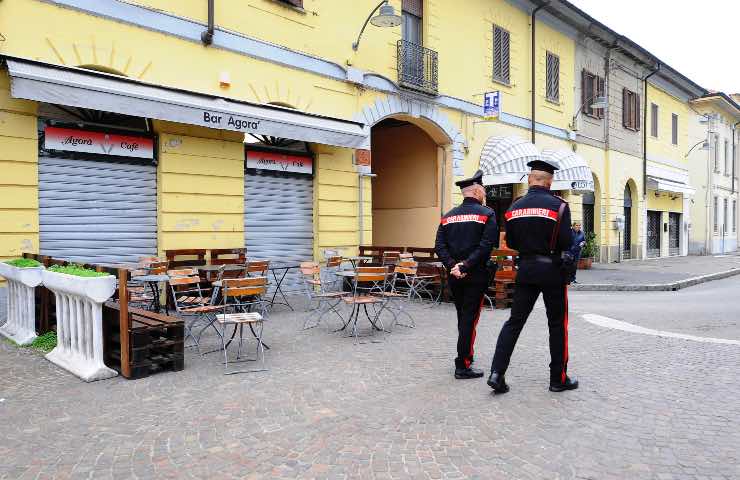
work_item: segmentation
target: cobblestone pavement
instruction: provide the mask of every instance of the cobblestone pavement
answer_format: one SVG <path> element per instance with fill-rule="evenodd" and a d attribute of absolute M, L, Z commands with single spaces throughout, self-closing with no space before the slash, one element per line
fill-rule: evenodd
<path fill-rule="evenodd" d="M 224 377 L 216 355 L 201 358 L 189 351 L 185 370 L 130 382 L 121 378 L 86 384 L 48 362 L 41 355 L 0 342 L 0 479 L 65 478 L 124 479 L 132 478 L 425 479 L 740 479 L 740 374 L 740 347 L 632 334 L 596 326 L 579 319 L 589 304 L 579 305 L 580 293 L 571 298 L 570 366 L 581 382 L 580 390 L 558 394 L 548 392 L 546 318 L 538 305 L 522 335 L 507 378 L 513 389 L 507 395 L 493 396 L 483 380 L 454 381 L 451 373 L 455 336 L 452 306 L 416 309 L 417 329 L 398 327 L 384 342 L 353 345 L 353 341 L 319 327 L 302 333 L 300 314 L 274 314 L 267 330 L 269 372 Z M 483 312 L 476 343 L 480 367 L 489 365 L 495 338 L 508 311 Z"/>
<path fill-rule="evenodd" d="M 643 260 L 631 260 L 618 263 L 594 263 L 592 270 L 579 270 L 577 275 L 578 281 L 581 285 L 596 284 L 627 285 L 661 284 L 675 282 L 691 278 L 740 268 L 740 255 L 734 254 L 719 256 L 697 256 L 677 257 Z"/>

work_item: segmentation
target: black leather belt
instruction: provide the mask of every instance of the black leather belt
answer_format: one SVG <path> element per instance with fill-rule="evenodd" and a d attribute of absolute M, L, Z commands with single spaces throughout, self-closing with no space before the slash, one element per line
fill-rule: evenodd
<path fill-rule="evenodd" d="M 521 260 L 525 261 L 548 264 L 553 264 L 555 259 L 551 256 L 541 255 L 534 254 L 536 255 L 528 255 L 520 256 Z"/>

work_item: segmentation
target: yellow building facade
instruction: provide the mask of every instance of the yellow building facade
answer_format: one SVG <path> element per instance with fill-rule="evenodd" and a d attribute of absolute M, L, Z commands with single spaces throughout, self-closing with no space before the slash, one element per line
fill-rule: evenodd
<path fill-rule="evenodd" d="M 109 2 L 6 0 L 0 3 L 0 55 L 5 59 L 0 75 L 0 212 L 0 258 L 14 257 L 26 252 L 64 252 L 58 244 L 80 245 L 80 259 L 107 259 L 95 239 L 106 238 L 110 245 L 142 245 L 121 250 L 125 258 L 183 248 L 235 248 L 256 242 L 255 256 L 266 252 L 321 259 L 327 249 L 354 255 L 361 244 L 431 247 L 439 215 L 461 199 L 453 181 L 484 167 L 492 176 L 491 202 L 500 208 L 525 191 L 521 179 L 495 180 L 505 158 L 487 154 L 498 139 L 530 141 L 534 149 L 569 159 L 593 173 L 584 187 L 564 179 L 559 192 L 570 201 L 575 219 L 590 211 L 604 261 L 620 258 L 619 232 L 611 227 L 622 211 L 625 185 L 632 185 L 634 210 L 675 211 L 677 201 L 643 194 L 643 151 L 607 138 L 620 127 L 608 114 L 602 137 L 592 141 L 573 124 L 583 109 L 583 97 L 577 94 L 583 67 L 579 59 L 579 11 L 542 9 L 533 20 L 534 3 L 469 0 L 463 6 L 439 0 L 389 1 L 405 24 L 389 28 L 367 27 L 356 49 L 352 45 L 377 2 L 332 0 L 215 2 L 212 43 L 201 41 L 208 28 L 208 3 L 202 0 Z M 111 166 L 136 164 L 152 181 L 128 192 L 125 170 L 110 187 L 111 195 L 130 193 L 124 202 L 146 197 L 151 202 L 136 208 L 142 223 L 128 229 L 105 223 L 106 212 L 116 208 L 97 198 L 94 187 L 73 206 L 66 203 L 53 182 L 65 162 L 101 161 Z M 152 141 L 152 158 L 90 157 L 91 153 L 56 155 L 44 130 L 55 126 L 105 134 L 139 136 Z M 276 171 L 287 162 L 254 168 L 245 161 L 245 150 L 310 160 L 302 172 Z M 615 51 L 637 65 L 633 77 L 638 79 L 656 59 L 639 57 L 631 43 Z M 633 215 L 633 259 L 644 243 L 644 214 Z M 656 89 L 648 95 L 687 118 L 686 105 Z M 485 93 L 498 92 L 501 104 L 495 118 L 483 118 Z M 648 151 L 676 161 L 665 168 L 681 170 L 681 161 L 670 148 L 648 142 Z M 101 237 L 91 234 L 78 242 L 74 232 L 101 218 Z M 507 75 L 501 78 L 501 35 L 505 35 Z M 88 199 L 92 201 L 76 222 L 64 225 Z M 659 73 L 679 84 L 688 82 L 678 72 Z M 621 91 L 609 90 L 609 104 L 621 105 Z M 616 34 L 603 27 L 601 44 Z M 14 19 L 34 18 L 34 29 Z M 226 123 L 231 114 L 247 125 Z M 66 95 L 71 87 L 91 94 Z M 371 165 L 359 160 L 371 151 Z M 678 150 L 685 147 L 684 128 Z M 73 173 L 65 183 L 75 185 Z"/>

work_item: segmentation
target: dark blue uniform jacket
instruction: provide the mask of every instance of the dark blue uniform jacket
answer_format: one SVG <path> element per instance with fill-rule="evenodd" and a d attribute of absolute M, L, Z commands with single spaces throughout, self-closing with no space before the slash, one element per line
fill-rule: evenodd
<path fill-rule="evenodd" d="M 516 282 L 525 283 L 548 284 L 562 282 L 562 276 L 560 272 L 560 253 L 568 250 L 572 247 L 571 214 L 565 200 L 552 194 L 550 190 L 539 186 L 531 186 L 526 195 L 516 200 L 505 214 L 506 226 L 506 242 L 509 247 L 519 252 L 519 269 Z M 566 204 L 556 236 L 554 252 L 549 248 L 557 221 L 559 208 L 562 203 Z M 550 257 L 549 262 L 543 257 Z"/>
<path fill-rule="evenodd" d="M 488 279 L 487 263 L 493 249 L 498 246 L 498 230 L 495 217 L 495 212 L 491 209 L 482 205 L 474 198 L 465 198 L 462 204 L 450 211 L 442 217 L 436 236 L 435 249 L 439 258 L 449 270 L 462 261 L 461 271 L 472 278 Z"/>

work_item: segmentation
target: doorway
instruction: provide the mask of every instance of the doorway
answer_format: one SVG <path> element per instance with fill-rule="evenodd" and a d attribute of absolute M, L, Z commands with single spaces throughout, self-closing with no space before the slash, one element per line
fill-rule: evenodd
<path fill-rule="evenodd" d="M 486 205 L 495 211 L 495 216 L 500 232 L 505 232 L 506 223 L 504 220 L 504 215 L 513 202 L 513 184 L 503 184 L 499 185 L 490 185 L 485 187 L 486 191 Z"/>
<path fill-rule="evenodd" d="M 669 256 L 676 256 L 680 255 L 680 222 L 681 215 L 680 213 L 670 212 L 669 215 Z"/>
<path fill-rule="evenodd" d="M 647 211 L 647 254 L 648 258 L 653 258 L 660 257 L 661 237 L 661 211 Z"/>
<path fill-rule="evenodd" d="M 632 198 L 630 186 L 625 184 L 623 207 L 624 222 L 623 243 L 623 256 L 627 259 L 631 258 L 631 249 L 632 217 Z"/>
<path fill-rule="evenodd" d="M 376 176 L 372 181 L 373 245 L 378 246 L 409 247 L 433 247 L 441 210 L 440 179 L 442 175 L 440 148 L 437 143 L 425 130 L 405 119 L 389 118 L 378 123 L 372 129 L 372 152 L 373 172 Z"/>

